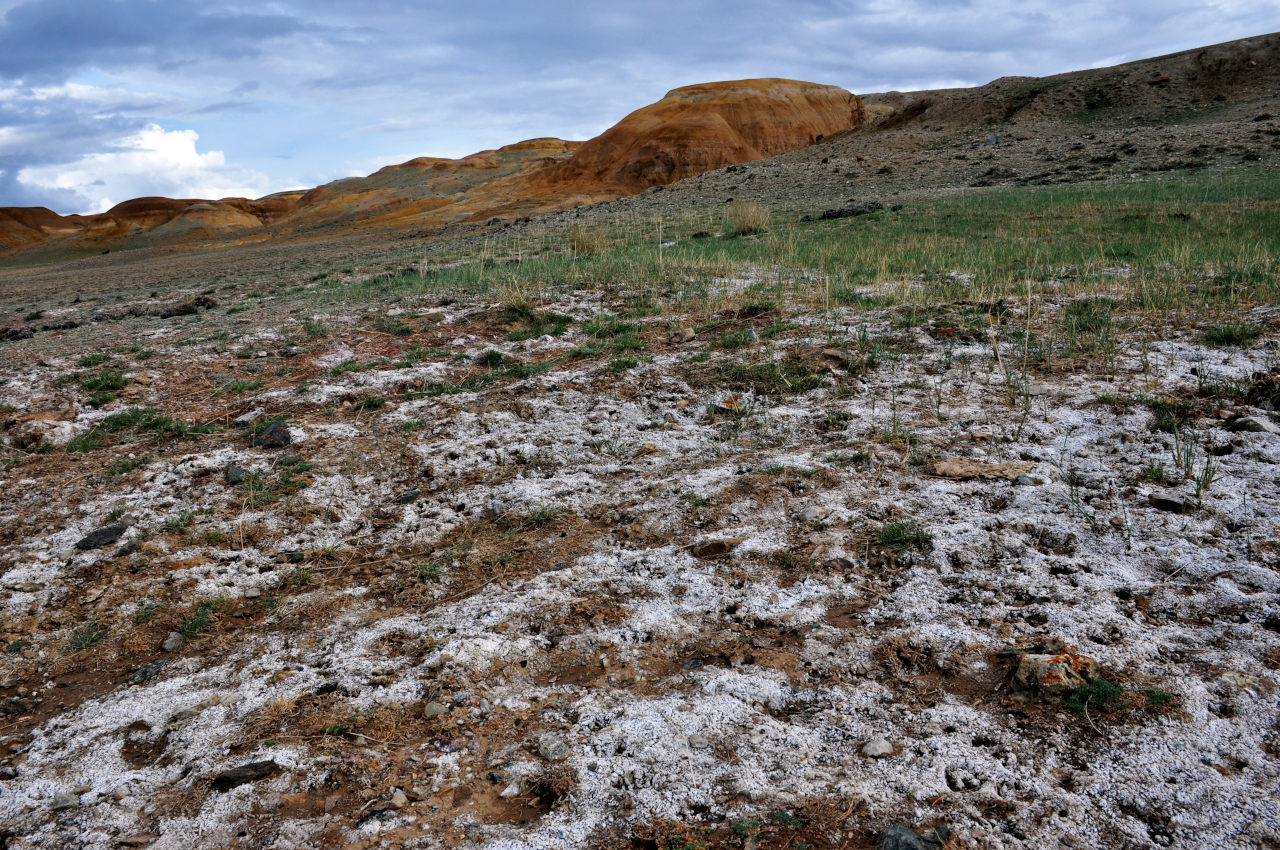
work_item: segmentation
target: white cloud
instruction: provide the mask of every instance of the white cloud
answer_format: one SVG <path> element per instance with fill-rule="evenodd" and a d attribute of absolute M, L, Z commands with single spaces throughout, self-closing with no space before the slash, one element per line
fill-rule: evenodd
<path fill-rule="evenodd" d="M 135 134 L 121 140 L 114 151 L 90 154 L 70 163 L 23 168 L 17 175 L 19 182 L 37 189 L 70 191 L 84 199 L 87 212 L 102 212 L 127 199 L 156 195 L 178 198 L 258 197 L 269 192 L 269 177 L 226 161 L 223 151 L 199 152 L 196 145 L 198 134 L 193 130 L 166 130 L 152 123 Z"/>

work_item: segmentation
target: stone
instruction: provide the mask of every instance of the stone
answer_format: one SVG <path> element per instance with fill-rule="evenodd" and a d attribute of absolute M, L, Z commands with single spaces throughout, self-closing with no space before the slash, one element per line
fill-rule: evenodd
<path fill-rule="evenodd" d="M 1151 493 L 1148 498 L 1151 505 L 1159 510 L 1179 514 L 1190 513 L 1194 508 L 1182 495 L 1159 493 Z"/>
<path fill-rule="evenodd" d="M 262 592 L 260 588 L 254 587 L 245 590 L 244 595 L 244 599 L 256 599 L 262 597 Z"/>
<path fill-rule="evenodd" d="M 710 740 L 705 736 L 699 733 L 693 733 L 688 738 L 689 746 L 693 749 L 708 749 L 711 745 Z"/>
<path fill-rule="evenodd" d="M 696 336 L 695 331 L 691 328 L 679 328 L 669 336 L 669 342 L 675 344 L 682 344 L 692 341 Z"/>
<path fill-rule="evenodd" d="M 422 714 L 424 718 L 432 718 L 447 713 L 449 709 L 440 702 L 431 701 L 424 706 Z"/>
<path fill-rule="evenodd" d="M 896 824 L 881 834 L 875 846 L 876 850 L 944 850 L 951 836 L 950 830 L 944 826 L 938 826 L 928 832 L 916 833 L 903 824 Z"/>
<path fill-rule="evenodd" d="M 831 509 L 821 505 L 811 505 L 800 511 L 797 517 L 801 523 L 810 523 L 819 522 L 831 514 Z"/>
<path fill-rule="evenodd" d="M 397 787 L 391 796 L 389 802 L 391 807 L 397 810 L 402 809 L 407 806 L 409 801 L 404 791 Z"/>
<path fill-rule="evenodd" d="M 244 784 L 265 778 L 280 770 L 280 765 L 273 761 L 268 760 L 250 763 L 224 771 L 214 776 L 211 782 L 212 789 L 216 791 L 226 791 Z"/>
<path fill-rule="evenodd" d="M 892 755 L 894 751 L 894 747 L 888 740 L 881 736 L 875 736 L 868 741 L 862 748 L 862 753 L 867 756 L 873 758 L 881 758 Z"/>
<path fill-rule="evenodd" d="M 696 557 L 702 559 L 710 559 L 722 557 L 730 553 L 735 546 L 742 542 L 746 538 L 731 538 L 705 541 L 691 546 L 689 551 Z"/>
<path fill-rule="evenodd" d="M 961 480 L 978 479 L 1016 481 L 1030 472 L 1035 464 L 1028 462 L 992 463 L 962 458 L 950 458 L 937 461 L 934 465 L 934 474 L 942 477 Z"/>
<path fill-rule="evenodd" d="M 1060 698 L 1083 686 L 1101 675 L 1101 669 L 1097 660 L 1057 641 L 1049 653 L 1022 653 L 1014 678 L 1015 686 L 1025 691 L 1045 697 Z"/>
<path fill-rule="evenodd" d="M 116 522 L 98 529 L 85 536 L 75 544 L 76 548 L 82 550 L 91 550 L 101 548 L 113 543 L 120 538 L 127 529 L 127 524 L 120 522 Z"/>
<path fill-rule="evenodd" d="M 79 798 L 74 794 L 67 792 L 58 792 L 53 797 L 50 804 L 51 811 L 59 811 L 77 807 L 79 804 Z"/>
<path fill-rule="evenodd" d="M 185 642 L 182 634 L 176 631 L 169 633 L 162 645 L 162 649 L 167 652 L 177 652 L 184 646 Z"/>
<path fill-rule="evenodd" d="M 1230 431 L 1244 431 L 1258 433 L 1280 434 L 1280 426 L 1261 416 L 1250 415 L 1238 418 L 1229 424 Z"/>
<path fill-rule="evenodd" d="M 158 676 L 162 669 L 168 662 L 169 658 L 158 658 L 135 671 L 128 679 L 129 683 L 136 684 L 141 684 L 150 681 Z"/>
<path fill-rule="evenodd" d="M 499 797 L 509 799 L 519 795 L 520 789 L 517 783 L 512 783 L 505 788 L 500 794 Z"/>
<path fill-rule="evenodd" d="M 416 487 L 403 493 L 397 498 L 397 502 L 402 505 L 406 504 L 410 504 L 418 500 L 422 496 L 422 491 Z"/>
<path fill-rule="evenodd" d="M 873 200 L 850 204 L 843 207 L 826 210 L 819 216 L 819 220 L 829 220 L 847 217 L 853 217 L 872 213 L 883 209 L 883 204 Z"/>
<path fill-rule="evenodd" d="M 253 436 L 250 446 L 269 448 L 280 448 L 290 445 L 292 438 L 287 423 L 280 420 L 272 423 L 259 433 Z"/>
<path fill-rule="evenodd" d="M 226 467 L 224 471 L 224 482 L 229 486 L 235 486 L 241 484 L 245 479 L 247 474 L 245 470 L 233 464 Z"/>
<path fill-rule="evenodd" d="M 539 738 L 537 744 L 537 750 L 540 756 L 550 762 L 564 761 L 570 754 L 570 750 L 567 744 L 558 736 L 553 733 L 546 733 Z"/>
<path fill-rule="evenodd" d="M 254 409 L 240 415 L 233 420 L 232 426 L 242 430 L 250 427 L 263 413 L 262 409 Z"/>

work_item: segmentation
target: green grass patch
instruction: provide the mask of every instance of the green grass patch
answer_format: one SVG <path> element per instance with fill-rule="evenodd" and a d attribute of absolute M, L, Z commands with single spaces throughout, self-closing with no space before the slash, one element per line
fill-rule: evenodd
<path fill-rule="evenodd" d="M 1206 328 L 1200 335 L 1200 339 L 1204 344 L 1216 347 L 1246 346 L 1257 339 L 1264 331 L 1263 327 L 1245 322 L 1232 322 L 1217 325 Z"/>
<path fill-rule="evenodd" d="M 932 546 L 932 535 L 912 520 L 898 520 L 885 525 L 876 533 L 875 541 L 879 546 L 901 552 L 910 549 L 916 549 L 920 551 L 928 551 Z"/>

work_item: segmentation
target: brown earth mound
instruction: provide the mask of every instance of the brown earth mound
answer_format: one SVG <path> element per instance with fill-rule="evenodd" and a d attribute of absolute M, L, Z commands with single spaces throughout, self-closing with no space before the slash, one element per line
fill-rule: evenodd
<path fill-rule="evenodd" d="M 129 200 L 100 215 L 61 217 L 45 209 L 0 209 L 0 255 L 26 250 L 72 250 L 202 243 L 214 238 L 243 240 L 285 236 L 337 227 L 437 229 L 454 222 L 533 213 L 630 194 L 727 165 L 750 161 L 808 145 L 834 132 L 852 129 L 867 118 L 860 99 L 840 88 L 782 79 L 760 79 L 694 85 L 673 90 L 661 101 L 634 112 L 601 136 L 586 143 L 549 138 L 533 139 L 455 160 L 425 157 L 382 169 L 367 177 L 338 180 L 309 191 L 281 193 L 261 199 L 181 200 L 151 197 Z"/>

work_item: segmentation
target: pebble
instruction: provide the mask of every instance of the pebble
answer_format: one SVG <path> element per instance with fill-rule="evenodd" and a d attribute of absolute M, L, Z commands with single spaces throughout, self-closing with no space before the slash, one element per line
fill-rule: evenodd
<path fill-rule="evenodd" d="M 291 444 L 292 438 L 287 423 L 281 421 L 277 421 L 268 426 L 262 432 L 252 437 L 251 446 L 269 448 L 281 448 Z"/>
<path fill-rule="evenodd" d="M 569 747 L 563 740 L 553 733 L 547 733 L 540 737 L 537 744 L 537 751 L 545 760 L 553 762 L 562 761 L 568 757 L 570 753 Z"/>
<path fill-rule="evenodd" d="M 167 652 L 177 652 L 182 648 L 185 642 L 183 636 L 178 632 L 170 632 L 166 638 L 162 645 L 162 649 Z"/>
<path fill-rule="evenodd" d="M 447 713 L 449 709 L 441 703 L 433 701 L 428 703 L 423 709 L 423 718 L 432 718 Z"/>
<path fill-rule="evenodd" d="M 244 598 L 249 599 L 255 599 L 261 597 L 262 593 L 261 589 L 255 587 L 246 589 L 244 593 Z"/>
<path fill-rule="evenodd" d="M 947 845 L 951 835 L 950 830 L 944 826 L 939 826 L 925 833 L 915 833 L 907 826 L 897 823 L 881 834 L 876 844 L 876 850 L 943 850 Z"/>
<path fill-rule="evenodd" d="M 243 469 L 233 464 L 227 466 L 224 471 L 224 481 L 229 486 L 235 486 L 241 484 L 245 479 L 247 472 Z"/>
<path fill-rule="evenodd" d="M 689 736 L 688 741 L 690 747 L 694 749 L 706 749 L 710 747 L 710 740 L 705 736 L 699 733 L 694 733 Z"/>
<path fill-rule="evenodd" d="M 881 736 L 875 736 L 863 746 L 862 753 L 867 756 L 873 758 L 880 758 L 892 755 L 894 751 L 894 747 L 888 740 Z"/>
<path fill-rule="evenodd" d="M 512 783 L 505 788 L 500 794 L 500 797 L 509 799 L 518 795 L 520 791 L 518 784 Z"/>
<path fill-rule="evenodd" d="M 389 800 L 391 807 L 398 810 L 403 808 L 408 805 L 408 799 L 403 790 L 397 788 L 391 796 L 390 801 Z"/>
<path fill-rule="evenodd" d="M 50 804 L 50 808 L 54 811 L 58 811 L 73 808 L 79 805 L 79 799 L 76 795 L 66 792 L 59 792 L 54 795 Z"/>

